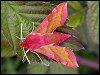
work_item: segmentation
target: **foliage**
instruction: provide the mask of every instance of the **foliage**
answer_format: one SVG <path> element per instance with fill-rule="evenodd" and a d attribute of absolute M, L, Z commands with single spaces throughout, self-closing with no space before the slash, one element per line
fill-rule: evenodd
<path fill-rule="evenodd" d="M 90 43 L 100 44 L 99 43 L 98 39 L 99 41 L 99 2 L 98 1 L 94 1 L 92 2 L 88 1 L 87 4 L 88 4 L 88 8 L 89 10 L 87 12 L 87 24 L 89 36 L 91 38 L 88 38 L 92 40 L 91 41 Z M 94 38 L 94 36 L 95 36 L 95 37 Z"/>
<path fill-rule="evenodd" d="M 23 27 L 23 37 L 24 37 L 29 33 L 32 31 L 32 22 L 34 22 L 35 26 L 35 30 L 37 27 L 42 21 L 50 12 L 55 6 L 57 4 L 61 2 L 59 1 L 53 1 L 49 2 L 39 1 L 5 1 L 1 1 L 1 50 L 2 62 L 1 64 L 4 66 L 0 67 L 3 69 L 1 70 L 3 74 L 6 73 L 10 73 L 14 74 L 19 73 L 24 73 L 24 71 L 26 71 L 25 73 L 36 73 L 40 72 L 42 74 L 48 73 L 49 74 L 57 73 L 70 74 L 77 74 L 78 72 L 78 70 L 76 69 L 71 69 L 67 68 L 59 63 L 53 63 L 51 61 L 51 65 L 50 67 L 46 67 L 46 66 L 40 64 L 36 64 L 34 63 L 30 65 L 25 65 L 28 63 L 24 63 L 23 65 L 22 61 L 17 60 L 18 58 L 15 60 L 11 58 L 12 59 L 6 58 L 9 57 L 16 56 L 16 50 L 19 55 L 21 56 L 19 56 L 22 60 L 23 53 L 21 50 L 19 45 L 20 41 L 16 36 L 20 37 L 20 27 L 21 23 L 25 23 Z M 89 30 L 89 33 L 92 32 L 94 33 L 90 36 L 93 36 L 92 40 L 98 44 L 99 26 L 99 14 L 98 9 L 99 11 L 99 5 L 98 1 L 90 2 L 89 0 L 87 3 L 89 9 L 87 17 L 87 22 Z M 67 26 L 75 28 L 79 25 L 82 25 L 84 21 L 84 16 L 85 16 L 83 7 L 81 5 L 78 1 L 68 1 L 69 5 L 68 11 L 69 9 L 69 22 L 65 25 Z M 84 35 L 83 39 L 81 38 L 85 44 L 87 45 L 86 41 L 89 41 L 84 38 L 86 38 L 86 35 L 83 33 L 80 32 L 84 32 L 84 29 L 82 28 L 81 27 L 79 31 L 81 34 L 81 37 Z M 35 54 L 32 55 L 28 53 L 28 57 L 31 59 L 33 59 L 35 58 Z M 79 44 L 74 47 L 77 50 L 82 48 Z M 70 41 L 68 43 L 66 40 L 67 45 L 70 44 Z M 70 29 L 66 32 L 70 33 Z M 73 32 L 73 28 L 71 31 L 71 35 Z M 12 64 L 14 63 L 15 63 L 13 67 Z M 67 29 L 65 28 L 64 30 L 66 31 Z M 2 63 L 4 62 L 6 62 L 7 63 Z M 73 45 L 75 43 L 74 41 Z M 71 43 L 73 42 L 72 40 Z M 6 67 L 6 72 L 5 70 Z M 68 45 L 70 46 L 72 45 Z M 15 62 L 13 62 L 14 60 Z M 73 12 L 75 13 L 72 13 Z M 70 14 L 71 13 L 73 14 Z M 77 35 L 77 32 L 76 33 Z M 94 37 L 95 36 L 95 39 Z M 84 40 L 85 39 L 85 42 Z M 73 49 L 73 46 L 72 47 Z M 18 69 L 20 70 L 17 70 Z"/>
<path fill-rule="evenodd" d="M 52 7 L 55 7 L 49 3 L 45 2 L 41 1 L 43 2 L 34 1 L 36 2 L 32 1 L 31 2 L 25 1 L 26 2 L 21 1 L 21 2 L 16 1 L 18 2 L 11 1 L 13 2 L 2 1 L 1 5 L 2 4 L 1 12 L 2 16 L 1 20 L 2 22 L 2 45 L 4 45 L 3 41 L 6 39 L 6 44 L 8 44 L 8 49 L 7 47 L 8 52 L 11 52 L 7 54 L 9 55 L 6 55 L 7 52 L 5 48 L 2 48 L 2 55 L 3 57 L 7 56 L 11 56 L 16 55 L 16 50 L 18 55 L 19 54 L 18 56 L 22 59 L 23 53 L 22 53 L 20 48 L 19 47 L 19 43 L 20 43 L 19 39 L 16 38 L 16 36 L 20 37 L 20 24 L 23 23 L 24 23 L 23 30 L 24 38 L 32 29 L 32 22 L 36 23 L 35 24 L 35 28 L 39 25 L 46 15 L 51 11 Z M 30 59 L 34 57 L 34 53 L 32 56 L 31 54 L 27 56 L 30 58 Z M 15 53 L 14 53 L 11 51 L 9 50 L 14 50 Z M 5 20 L 2 19 L 6 18 L 5 19 Z M 39 67 L 41 68 L 40 65 Z M 10 49 L 9 47 L 10 45 Z M 32 70 L 34 70 L 33 68 Z"/>
<path fill-rule="evenodd" d="M 84 9 L 83 11 L 82 7 L 78 1 L 68 1 L 69 5 L 71 5 L 75 10 L 77 12 L 69 16 L 69 21 L 67 25 L 71 27 L 77 27 L 78 25 L 82 25 L 82 24 L 84 21 Z"/>
<path fill-rule="evenodd" d="M 4 1 L 3 0 L 1 4 L 2 4 L 1 12 L 2 16 L 1 18 L 2 28 L 2 36 L 5 37 L 7 42 L 10 46 L 12 50 L 17 51 L 15 50 L 20 50 L 19 45 L 20 42 L 19 39 L 16 38 L 16 36 L 20 37 L 20 25 L 21 23 L 25 23 L 23 27 L 23 34 L 24 34 L 23 36 L 24 38 L 26 34 L 27 35 L 32 29 L 32 22 L 36 23 L 35 24 L 35 29 L 37 26 L 38 25 L 39 25 L 42 20 L 46 15 L 46 14 L 44 13 L 48 13 L 49 10 L 50 12 L 51 7 L 50 5 L 42 2 L 33 2 L 35 1 L 31 2 L 25 2 L 27 1 L 23 2 L 24 1 L 20 2 L 16 2 L 10 1 L 11 2 Z M 40 13 L 42 14 L 37 14 L 37 12 Z M 45 11 L 47 12 L 43 13 Z M 38 7 L 38 11 L 37 9 Z M 39 12 L 40 10 L 41 12 Z M 5 17 L 5 21 L 4 19 Z M 32 3 L 34 4 L 31 4 Z"/>

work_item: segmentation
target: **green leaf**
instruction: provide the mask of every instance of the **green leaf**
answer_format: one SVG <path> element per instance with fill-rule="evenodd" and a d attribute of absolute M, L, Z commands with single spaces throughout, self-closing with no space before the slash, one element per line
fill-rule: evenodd
<path fill-rule="evenodd" d="M 11 74 L 17 74 L 16 69 L 15 71 L 15 66 L 12 66 L 12 65 L 14 62 L 10 60 L 12 59 L 8 58 L 7 58 L 5 63 L 6 69 L 6 71 L 7 69 L 6 74 L 10 73 Z M 16 62 L 15 63 L 16 65 Z"/>
<path fill-rule="evenodd" d="M 71 27 L 77 27 L 77 26 L 82 24 L 84 21 L 84 11 L 82 7 L 78 1 L 68 1 L 68 4 L 74 8 L 75 10 L 76 8 L 76 13 L 75 13 L 71 15 L 70 14 L 68 20 L 69 18 L 69 21 L 67 25 Z"/>
<path fill-rule="evenodd" d="M 17 50 L 21 50 L 20 47 L 20 40 L 16 38 L 16 36 L 20 37 L 20 28 L 21 30 L 20 26 L 22 22 L 24 24 L 23 27 L 23 38 L 32 31 L 32 27 L 33 23 L 31 22 L 34 22 L 35 28 L 36 29 L 37 27 L 42 21 L 51 10 L 53 6 L 49 3 L 47 1 L 47 3 L 43 1 L 39 2 L 40 1 L 30 1 L 32 2 L 28 1 L 2 1 L 1 4 L 1 21 L 2 33 L 5 37 L 7 40 L 5 41 L 7 41 L 9 45 L 9 50 L 8 52 L 13 52 L 11 51 L 10 50 L 10 49 L 13 50 L 15 50 L 16 52 L 16 49 L 19 55 L 21 54 L 22 55 L 24 54 L 19 52 L 22 52 Z M 2 47 L 2 51 L 7 49 L 3 48 Z M 9 53 L 11 54 L 13 53 Z M 21 57 L 22 59 L 22 56 Z"/>
<path fill-rule="evenodd" d="M 89 1 L 87 2 L 88 8 L 87 17 L 86 21 L 87 19 L 87 24 L 89 37 L 90 42 L 91 46 L 94 42 L 94 44 L 99 44 L 99 1 L 92 1 L 94 2 Z"/>
<path fill-rule="evenodd" d="M 47 70 L 47 67 L 42 64 L 36 63 L 38 64 L 35 63 L 33 64 L 28 65 L 27 72 L 28 70 L 28 74 L 45 74 Z"/>
<path fill-rule="evenodd" d="M 73 7 L 74 9 L 78 10 L 82 9 L 82 7 L 78 1 L 67 1 L 69 5 Z"/>
<path fill-rule="evenodd" d="M 78 72 L 77 68 L 70 68 L 63 65 L 59 63 L 53 62 L 52 61 L 50 68 L 50 74 L 78 74 Z"/>
<path fill-rule="evenodd" d="M 10 41 L 9 42 L 12 46 L 13 49 L 16 50 L 16 43 L 15 32 L 16 34 L 15 24 L 14 24 L 16 19 L 14 19 L 15 16 L 14 15 L 9 5 L 10 4 L 7 4 L 6 2 L 2 4 L 1 12 L 2 14 L 1 20 L 2 22 L 1 21 L 2 26 L 2 30 L 4 35 L 6 35 L 4 36 L 8 38 L 6 39 Z M 11 14 L 12 12 L 12 16 Z M 4 21 L 4 19 L 5 19 L 5 20 Z"/>
<path fill-rule="evenodd" d="M 11 57 L 16 55 L 16 51 L 12 50 L 11 46 L 10 45 L 8 40 L 7 42 L 7 40 L 3 35 L 2 33 L 1 35 L 1 39 L 2 37 L 1 44 L 1 57 Z M 6 47 L 5 48 L 5 46 L 6 46 Z"/>
<path fill-rule="evenodd" d="M 11 47 L 10 49 L 8 42 L 7 44 L 5 40 L 5 44 L 4 43 L 1 44 L 2 48 L 1 46 L 1 57 L 11 57 L 16 55 L 16 51 L 11 50 Z M 6 45 L 6 47 L 4 46 L 5 45 Z M 2 42 L 4 42 L 3 40 Z"/>
<path fill-rule="evenodd" d="M 76 11 L 78 12 L 69 16 L 69 21 L 67 25 L 71 27 L 77 27 L 77 26 L 82 24 L 84 21 L 84 11 L 82 10 L 78 10 L 80 11 Z"/>
<path fill-rule="evenodd" d="M 75 37 L 72 37 L 62 43 L 61 46 L 68 47 L 72 49 L 74 51 L 78 51 L 82 49 L 84 49 L 84 47 L 82 43 Z"/>

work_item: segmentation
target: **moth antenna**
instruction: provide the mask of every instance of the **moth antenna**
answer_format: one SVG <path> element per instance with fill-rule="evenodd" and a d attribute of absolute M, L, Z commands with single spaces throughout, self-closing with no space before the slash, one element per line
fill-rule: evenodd
<path fill-rule="evenodd" d="M 22 42 L 22 28 L 23 24 L 21 22 L 21 31 L 20 38 Z"/>
<path fill-rule="evenodd" d="M 34 22 L 31 23 L 33 23 L 32 32 L 34 31 L 35 27 L 34 26 Z"/>
<path fill-rule="evenodd" d="M 22 38 L 22 28 L 23 24 L 21 22 L 21 30 L 20 37 L 16 36 L 15 37 L 19 39 L 20 39 L 21 42 L 22 40 L 26 38 Z"/>
<path fill-rule="evenodd" d="M 49 64 L 45 64 L 42 60 L 40 56 L 35 52 L 32 52 L 38 56 L 42 64 L 47 65 L 45 66 L 49 66 Z"/>

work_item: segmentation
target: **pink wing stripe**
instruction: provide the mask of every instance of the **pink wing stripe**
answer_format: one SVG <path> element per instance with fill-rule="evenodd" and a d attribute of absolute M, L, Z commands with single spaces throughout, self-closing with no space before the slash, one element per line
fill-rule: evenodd
<path fill-rule="evenodd" d="M 22 41 L 20 45 L 22 46 L 20 47 L 24 47 L 28 49 L 33 50 L 41 47 L 49 44 L 54 43 L 55 45 L 59 45 L 61 43 L 65 40 L 71 37 L 72 36 L 68 34 L 64 34 L 59 32 L 55 32 L 53 33 L 48 33 L 44 34 L 38 33 L 30 33 L 30 34 L 26 36 L 25 40 Z"/>
<path fill-rule="evenodd" d="M 61 3 L 55 7 L 52 11 L 42 22 L 38 27 L 35 31 L 34 29 L 34 32 L 38 33 L 44 30 L 44 28 L 46 28 L 49 24 L 48 19 L 51 19 L 49 18 L 53 16 L 56 15 L 57 12 L 61 6 L 63 6 L 62 10 L 61 19 L 61 25 L 63 25 L 66 20 L 66 19 L 68 15 L 67 8 L 67 2 L 62 2 L 64 3 Z"/>

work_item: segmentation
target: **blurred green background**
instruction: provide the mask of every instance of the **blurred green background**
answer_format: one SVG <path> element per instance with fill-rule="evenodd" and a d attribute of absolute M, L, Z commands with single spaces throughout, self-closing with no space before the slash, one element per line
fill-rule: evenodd
<path fill-rule="evenodd" d="M 59 63 L 53 62 L 49 62 L 51 63 L 50 66 L 46 66 L 41 64 L 35 63 L 29 65 L 27 62 L 23 63 L 20 59 L 22 58 L 21 50 L 19 44 L 20 42 L 21 41 L 14 36 L 20 36 L 20 23 L 25 21 L 26 25 L 24 25 L 23 30 L 24 38 L 32 29 L 32 23 L 30 22 L 34 22 L 35 24 L 35 28 L 37 28 L 37 27 L 42 21 L 50 12 L 56 5 L 62 2 L 63 1 L 1 1 L 1 73 L 4 74 L 45 74 L 98 74 L 99 72 L 99 1 L 68 1 L 68 5 L 69 21 L 67 25 L 74 28 L 79 32 L 78 39 L 81 40 L 82 44 L 83 44 L 85 49 L 84 50 L 74 51 L 78 61 L 79 67 L 77 69 L 65 67 L 65 66 Z M 17 57 L 16 52 L 19 53 L 20 56 L 18 56 Z"/>

